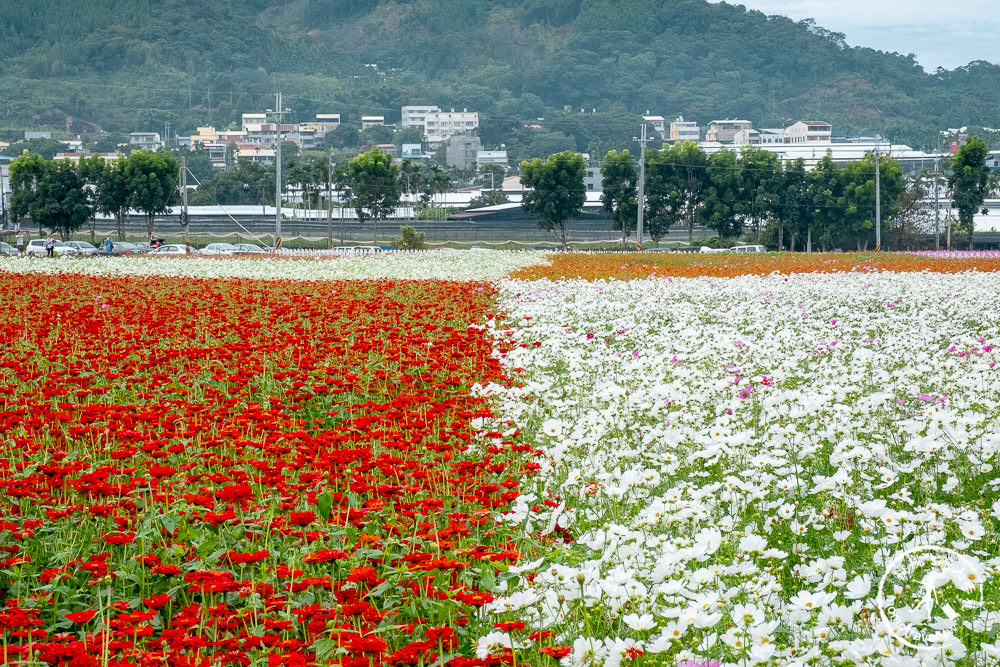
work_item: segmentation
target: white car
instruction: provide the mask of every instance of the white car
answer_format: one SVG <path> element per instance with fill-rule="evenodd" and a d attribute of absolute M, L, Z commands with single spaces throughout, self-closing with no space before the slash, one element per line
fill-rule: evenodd
<path fill-rule="evenodd" d="M 167 244 L 166 245 L 162 245 L 158 248 L 152 250 L 147 254 L 154 255 L 187 255 L 191 253 L 184 244 Z"/>
<path fill-rule="evenodd" d="M 234 244 L 232 254 L 266 254 L 272 251 L 255 244 Z"/>
<path fill-rule="evenodd" d="M 25 254 L 31 256 L 38 256 L 43 257 L 47 255 L 46 244 L 48 239 L 34 239 L 29 241 L 25 249 Z M 54 254 L 57 256 L 75 256 L 80 253 L 77 249 L 61 241 L 55 241 Z"/>
<path fill-rule="evenodd" d="M 762 253 L 766 252 L 766 247 L 763 245 L 744 245 L 742 246 L 736 246 L 729 249 L 730 252 L 739 253 Z"/>
<path fill-rule="evenodd" d="M 236 250 L 236 246 L 232 244 L 218 242 L 220 243 L 211 243 L 207 245 L 199 251 L 199 254 L 211 256 L 216 255 L 232 255 Z"/>

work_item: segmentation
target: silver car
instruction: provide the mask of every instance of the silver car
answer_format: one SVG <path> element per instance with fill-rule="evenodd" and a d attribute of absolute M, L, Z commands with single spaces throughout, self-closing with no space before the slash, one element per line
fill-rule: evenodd
<path fill-rule="evenodd" d="M 66 244 L 76 249 L 80 255 L 95 255 L 98 251 L 97 247 L 85 241 L 68 241 Z"/>
<path fill-rule="evenodd" d="M 213 256 L 217 255 L 226 256 L 234 254 L 236 247 L 235 245 L 227 243 L 216 242 L 207 245 L 199 251 L 199 254 L 209 256 Z"/>
<path fill-rule="evenodd" d="M 13 256 L 17 256 L 18 254 L 17 248 L 5 242 L 0 241 L 0 255 Z"/>

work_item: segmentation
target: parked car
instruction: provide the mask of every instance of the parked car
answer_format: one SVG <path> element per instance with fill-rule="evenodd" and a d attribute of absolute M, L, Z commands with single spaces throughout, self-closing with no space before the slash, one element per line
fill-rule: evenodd
<path fill-rule="evenodd" d="M 14 256 L 18 255 L 17 248 L 5 242 L 0 241 L 0 255 L 5 255 Z"/>
<path fill-rule="evenodd" d="M 25 254 L 43 257 L 47 255 L 46 247 L 47 239 L 34 239 L 29 242 L 25 249 Z M 61 241 L 55 241 L 54 254 L 58 256 L 77 256 L 78 250 L 67 244 Z"/>
<path fill-rule="evenodd" d="M 198 252 L 202 255 L 213 256 L 221 255 L 225 256 L 234 254 L 236 247 L 235 245 L 228 243 L 215 242 L 207 245 Z"/>
<path fill-rule="evenodd" d="M 142 253 L 142 248 L 137 244 L 124 241 L 114 241 L 112 253 L 114 255 L 133 255 Z"/>
<path fill-rule="evenodd" d="M 165 244 L 149 252 L 150 255 L 186 255 L 191 253 L 184 244 Z"/>
<path fill-rule="evenodd" d="M 234 246 L 233 254 L 265 254 L 271 252 L 271 249 L 262 247 L 255 244 L 235 244 Z"/>
<path fill-rule="evenodd" d="M 97 247 L 85 241 L 68 241 L 66 244 L 76 249 L 80 255 L 95 255 L 98 251 Z"/>
<path fill-rule="evenodd" d="M 762 253 L 766 252 L 766 247 L 763 245 L 744 245 L 742 246 L 736 246 L 729 249 L 730 252 L 741 253 Z"/>

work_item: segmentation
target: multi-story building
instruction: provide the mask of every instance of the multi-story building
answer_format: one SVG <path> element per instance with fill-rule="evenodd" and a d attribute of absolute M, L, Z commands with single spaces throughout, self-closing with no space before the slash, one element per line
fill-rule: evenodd
<path fill-rule="evenodd" d="M 385 125 L 385 119 L 383 115 L 363 115 L 361 118 L 362 126 L 362 130 L 369 128 L 370 127 Z"/>
<path fill-rule="evenodd" d="M 425 126 L 426 115 L 430 113 L 435 113 L 440 111 L 439 107 L 435 106 L 427 106 L 410 105 L 401 107 L 402 115 L 401 126 L 404 128 L 416 128 L 423 131 Z"/>
<path fill-rule="evenodd" d="M 425 120 L 424 133 L 430 143 L 439 142 L 458 134 L 468 134 L 474 132 L 479 126 L 478 112 L 468 112 L 466 108 L 461 112 L 455 112 L 453 108 L 450 112 L 437 111 L 425 114 Z"/>
<path fill-rule="evenodd" d="M 761 145 L 761 139 L 759 131 L 752 128 L 745 128 L 736 132 L 733 137 L 733 144 L 737 146 L 756 145 Z"/>
<path fill-rule="evenodd" d="M 267 123 L 267 118 L 265 113 L 243 113 L 241 119 L 241 128 L 244 132 L 248 132 L 252 130 L 259 130 L 260 126 Z"/>
<path fill-rule="evenodd" d="M 258 144 L 248 143 L 239 145 L 235 157 L 238 162 L 252 162 L 269 165 L 274 163 L 275 155 L 275 149 Z"/>
<path fill-rule="evenodd" d="M 730 144 L 734 143 L 736 133 L 742 130 L 748 130 L 752 129 L 752 125 L 751 121 L 732 119 L 727 119 L 723 120 L 714 120 L 709 123 L 705 139 L 708 142 L 716 142 L 724 144 Z"/>
<path fill-rule="evenodd" d="M 681 115 L 676 120 L 670 124 L 669 137 L 669 141 L 676 142 L 692 141 L 696 143 L 700 140 L 700 128 L 696 122 L 685 121 Z"/>
<path fill-rule="evenodd" d="M 158 132 L 134 132 L 129 134 L 129 146 L 134 150 L 147 150 L 156 151 L 163 147 L 163 143 Z"/>
<path fill-rule="evenodd" d="M 803 120 L 796 123 L 784 130 L 785 143 L 799 144 L 830 143 L 832 135 L 832 128 L 830 124 L 822 121 Z"/>
<path fill-rule="evenodd" d="M 479 137 L 470 135 L 457 135 L 451 137 L 446 153 L 446 165 L 461 169 L 468 168 L 476 164 L 476 158 L 478 153 L 483 150 L 483 146 Z"/>

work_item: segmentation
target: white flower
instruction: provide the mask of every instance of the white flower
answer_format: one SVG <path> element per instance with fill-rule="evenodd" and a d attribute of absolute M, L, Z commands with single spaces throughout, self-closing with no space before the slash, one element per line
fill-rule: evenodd
<path fill-rule="evenodd" d="M 845 595 L 846 599 L 862 599 L 869 595 L 872 585 L 872 579 L 870 574 L 864 574 L 856 577 L 847 584 Z"/>
<path fill-rule="evenodd" d="M 835 593 L 819 592 L 812 592 L 804 590 L 799 590 L 789 601 L 789 605 L 793 609 L 808 611 L 814 611 L 819 609 L 836 598 Z"/>
<path fill-rule="evenodd" d="M 623 620 L 631 629 L 638 631 L 648 630 L 653 628 L 657 625 L 652 614 L 627 614 L 623 616 Z"/>

